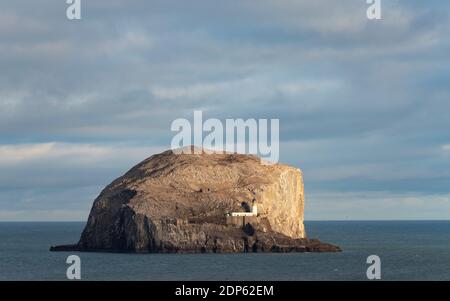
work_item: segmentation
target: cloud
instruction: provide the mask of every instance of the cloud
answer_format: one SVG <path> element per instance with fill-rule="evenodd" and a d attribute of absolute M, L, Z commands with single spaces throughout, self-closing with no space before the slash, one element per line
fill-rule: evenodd
<path fill-rule="evenodd" d="M 337 191 L 323 193 L 311 193 L 306 195 L 305 219 L 308 220 L 368 220 L 413 219 L 419 220 L 434 219 L 448 219 L 446 213 L 450 208 L 450 194 L 436 195 L 430 195 L 407 193 L 394 193 L 387 191 L 373 192 L 357 191 L 345 193 Z"/>
<path fill-rule="evenodd" d="M 15 36 L 19 33 L 39 34 L 45 32 L 49 30 L 48 26 L 43 22 L 40 21 L 33 18 L 23 17 L 16 12 L 9 10 L 3 10 L 0 14 L 0 35 L 2 36 L 11 37 Z"/>
<path fill-rule="evenodd" d="M 441 149 L 446 152 L 449 151 L 450 151 L 450 144 L 446 144 L 444 145 L 443 146 L 442 144 Z"/>
<path fill-rule="evenodd" d="M 67 143 L 52 142 L 48 143 L 24 144 L 0 145 L 0 166 L 6 167 L 9 166 L 29 166 L 33 164 L 38 164 L 43 165 L 48 163 L 54 165 L 55 162 L 59 165 L 73 165 L 77 166 L 84 165 L 88 165 L 94 163 L 99 164 L 112 161 L 116 162 L 123 161 L 128 162 L 138 160 L 142 160 L 156 153 L 163 151 L 165 147 L 157 146 L 151 146 L 111 145 L 79 144 L 71 143 Z"/>
<path fill-rule="evenodd" d="M 50 142 L 46 143 L 11 145 L 0 145 L 0 167 L 2 171 L 0 175 L 0 189 L 14 191 L 22 189 L 52 189 L 57 190 L 61 188 L 67 189 L 77 187 L 87 187 L 104 185 L 121 175 L 133 166 L 148 157 L 165 149 L 165 147 L 136 145 L 99 145 Z"/>
<path fill-rule="evenodd" d="M 70 188 L 100 187 L 152 153 L 169 146 L 172 135 L 170 124 L 175 118 L 191 118 L 194 110 L 203 109 L 205 118 L 280 118 L 281 161 L 301 167 L 304 171 L 307 190 L 313 193 L 350 193 L 362 190 L 397 194 L 444 195 L 449 194 L 448 115 L 450 90 L 448 84 L 450 65 L 449 4 L 436 1 L 389 1 L 383 4 L 383 20 L 376 22 L 366 20 L 366 1 L 352 1 L 242 0 L 217 2 L 198 0 L 186 2 L 133 0 L 129 1 L 83 2 L 83 20 L 74 23 L 65 19 L 66 4 L 45 0 L 34 3 L 0 0 L 0 185 L 0 190 L 10 198 L 29 199 L 33 191 L 42 196 L 36 202 L 42 204 L 42 210 L 64 210 L 64 204 L 46 203 L 45 196 L 57 198 L 53 193 L 67 191 L 64 199 L 91 199 L 92 191 L 85 190 L 82 195 Z M 344 214 L 336 205 L 330 204 L 330 217 Z M 397 206 L 392 214 L 404 215 Z M 382 208 L 390 202 L 380 202 Z M 313 207 L 312 212 L 324 209 Z"/>
<path fill-rule="evenodd" d="M 43 155 L 48 154 L 49 150 L 52 148 L 52 144 L 42 144 L 26 147 L 22 146 L 10 145 L 6 145 L 0 146 L 0 164 L 13 164 L 22 161 L 26 161 L 27 159 L 39 157 Z"/>

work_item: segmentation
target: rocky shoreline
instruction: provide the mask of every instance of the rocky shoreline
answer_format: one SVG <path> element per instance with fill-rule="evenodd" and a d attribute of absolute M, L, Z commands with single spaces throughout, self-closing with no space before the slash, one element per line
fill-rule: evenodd
<path fill-rule="evenodd" d="M 304 195 L 303 178 L 300 169 L 281 164 L 266 165 L 257 156 L 236 154 L 212 154 L 206 151 L 199 154 L 176 154 L 169 150 L 146 159 L 106 187 L 94 201 L 87 223 L 78 243 L 69 245 L 51 246 L 50 251 L 83 251 L 149 253 L 227 253 L 250 252 L 338 252 L 342 250 L 337 246 L 308 238 L 303 224 L 304 208 Z"/>
<path fill-rule="evenodd" d="M 208 243 L 207 239 L 203 245 L 185 245 L 181 246 L 167 245 L 157 246 L 153 248 L 134 250 L 125 248 L 105 249 L 93 249 L 84 247 L 83 244 L 78 244 L 54 246 L 50 247 L 50 251 L 69 251 L 92 252 L 142 253 L 266 253 L 270 252 L 275 253 L 306 252 L 342 252 L 341 248 L 332 244 L 324 243 L 317 239 L 310 239 L 306 238 L 300 239 L 292 239 L 287 237 L 283 237 L 278 234 L 272 234 L 266 233 L 249 236 L 243 230 L 241 237 L 234 237 L 231 235 L 222 233 L 221 238 L 213 237 L 211 239 L 212 243 Z"/>

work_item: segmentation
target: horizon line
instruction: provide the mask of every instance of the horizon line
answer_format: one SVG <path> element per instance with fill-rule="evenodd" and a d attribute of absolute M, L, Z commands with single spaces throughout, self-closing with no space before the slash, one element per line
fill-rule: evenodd
<path fill-rule="evenodd" d="M 450 221 L 450 218 L 438 218 L 434 219 L 430 218 L 426 219 L 404 219 L 398 218 L 400 219 L 316 219 L 304 220 L 304 222 L 380 222 L 387 221 L 385 222 L 400 221 Z M 0 223 L 9 223 L 7 222 L 16 223 L 28 223 L 51 222 L 60 223 L 64 222 L 75 223 L 75 222 L 80 223 L 86 223 L 88 220 L 0 220 Z"/>

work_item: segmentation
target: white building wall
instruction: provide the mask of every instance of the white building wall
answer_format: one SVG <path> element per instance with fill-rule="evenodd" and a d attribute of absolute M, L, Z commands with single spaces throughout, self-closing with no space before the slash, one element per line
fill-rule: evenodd
<path fill-rule="evenodd" d="M 232 211 L 231 216 L 257 216 L 257 207 L 255 204 L 252 208 L 252 212 L 233 212 Z"/>
<path fill-rule="evenodd" d="M 232 211 L 231 216 L 253 216 L 255 215 L 251 212 L 233 212 Z"/>
<path fill-rule="evenodd" d="M 252 210 L 252 214 L 255 216 L 257 216 L 258 212 L 257 214 L 257 206 L 255 205 L 253 205 Z"/>

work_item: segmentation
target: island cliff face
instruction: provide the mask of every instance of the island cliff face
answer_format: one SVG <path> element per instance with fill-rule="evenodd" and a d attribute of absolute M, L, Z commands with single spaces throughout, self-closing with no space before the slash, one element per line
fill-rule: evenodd
<path fill-rule="evenodd" d="M 303 221 L 304 211 L 304 191 L 302 174 L 299 169 L 280 164 L 266 165 L 256 156 L 237 154 L 213 154 L 205 151 L 200 154 L 175 154 L 170 150 L 146 159 L 106 187 L 95 200 L 85 228 L 78 243 L 73 245 L 51 247 L 53 251 L 75 250 L 86 251 L 147 252 L 265 252 L 340 251 L 339 247 L 306 237 Z M 231 212 L 248 212 L 256 205 L 258 214 L 254 216 L 242 217 L 231 217 Z"/>

